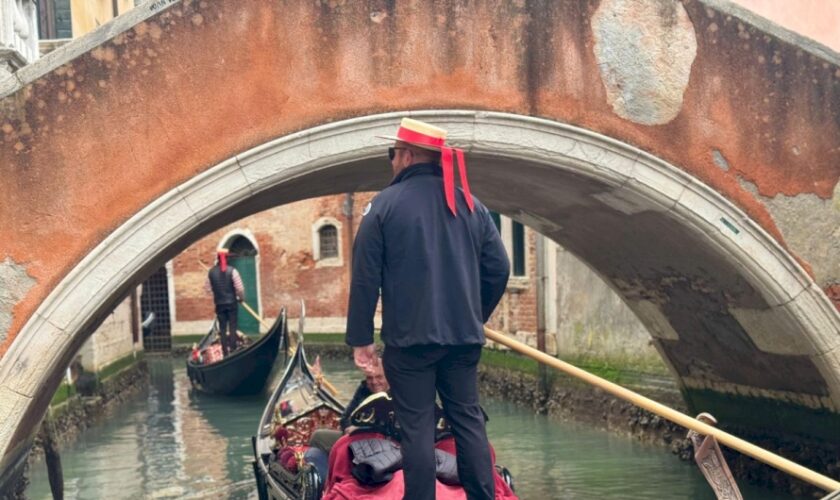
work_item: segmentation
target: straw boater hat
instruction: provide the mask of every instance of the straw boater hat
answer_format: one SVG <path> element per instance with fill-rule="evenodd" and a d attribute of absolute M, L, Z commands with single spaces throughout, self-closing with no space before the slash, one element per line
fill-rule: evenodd
<path fill-rule="evenodd" d="M 447 132 L 443 129 L 421 121 L 409 118 L 403 118 L 396 136 L 376 136 L 380 138 L 408 143 L 422 148 L 441 152 L 441 164 L 443 171 L 444 191 L 447 204 L 453 215 L 457 215 L 455 199 L 455 190 L 453 160 L 453 152 L 460 165 L 459 169 L 460 179 L 466 202 L 471 212 L 474 212 L 474 204 L 467 180 L 466 167 L 463 150 L 445 145 Z"/>

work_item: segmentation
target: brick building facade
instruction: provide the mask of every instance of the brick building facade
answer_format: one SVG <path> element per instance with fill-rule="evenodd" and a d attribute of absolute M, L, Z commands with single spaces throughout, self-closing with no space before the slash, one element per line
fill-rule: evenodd
<path fill-rule="evenodd" d="M 310 332 L 344 332 L 347 308 L 352 244 L 364 208 L 375 193 L 356 193 L 330 196 L 296 202 L 259 213 L 222 228 L 197 241 L 172 261 L 172 279 L 174 287 L 173 335 L 205 332 L 213 319 L 212 297 L 205 291 L 206 267 L 212 264 L 217 248 L 228 247 L 238 238 L 247 238 L 257 253 L 255 261 L 257 272 L 254 277 L 258 298 L 249 297 L 249 303 L 266 318 L 274 318 L 284 305 L 292 318 L 299 316 L 298 300 L 305 299 L 307 313 L 306 330 Z M 505 217 L 497 217 L 497 222 L 512 260 L 514 271 L 507 292 L 490 323 L 491 327 L 513 334 L 533 334 L 536 330 L 535 248 L 536 234 Z"/>

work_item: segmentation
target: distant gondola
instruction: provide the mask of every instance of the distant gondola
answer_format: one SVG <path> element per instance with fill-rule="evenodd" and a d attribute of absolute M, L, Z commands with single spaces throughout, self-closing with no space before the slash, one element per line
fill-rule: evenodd
<path fill-rule="evenodd" d="M 187 359 L 187 374 L 193 386 L 205 393 L 224 395 L 242 395 L 259 393 L 263 388 L 275 362 L 282 341 L 287 335 L 286 313 L 284 308 L 269 331 L 250 345 L 235 351 L 219 361 L 207 364 L 199 363 L 191 358 Z M 215 324 L 199 344 L 198 349 L 202 350 L 211 344 L 216 334 Z"/>
<path fill-rule="evenodd" d="M 341 416 L 345 407 L 325 389 L 309 368 L 304 350 L 303 337 L 299 333 L 297 348 L 289 360 L 282 378 L 273 393 L 261 417 L 257 433 L 252 439 L 254 455 L 253 467 L 255 475 L 259 500 L 316 500 L 321 499 L 327 478 L 320 475 L 316 466 L 305 461 L 301 450 L 307 448 L 312 434 L 317 429 L 339 429 Z M 511 499 L 516 498 L 512 489 L 512 479 L 506 468 L 496 466 L 500 481 L 505 482 L 503 493 L 497 480 L 497 498 Z M 275 438 L 280 430 L 287 449 L 296 450 L 288 459 L 295 463 L 294 467 L 288 467 Z M 366 487 L 369 494 L 376 493 L 376 487 Z M 299 332 L 303 330 L 303 308 Z M 364 425 L 352 420 L 353 425 Z M 395 498 L 387 493 L 385 498 Z"/>

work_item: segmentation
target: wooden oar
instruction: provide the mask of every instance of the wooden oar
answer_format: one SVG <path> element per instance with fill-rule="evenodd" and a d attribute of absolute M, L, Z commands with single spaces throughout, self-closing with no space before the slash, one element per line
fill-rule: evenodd
<path fill-rule="evenodd" d="M 322 373 L 316 376 L 316 381 L 320 384 L 324 385 L 325 388 L 334 396 L 338 396 L 339 392 L 337 388 L 327 380 L 325 376 Z"/>
<path fill-rule="evenodd" d="M 271 325 L 267 324 L 244 300 L 238 303 L 257 320 L 264 328 L 269 329 L 271 328 Z M 196 259 L 199 263 L 204 269 L 206 272 L 211 268 L 200 259 Z"/>
<path fill-rule="evenodd" d="M 268 324 L 243 300 L 239 304 L 243 306 L 243 308 L 253 316 L 264 328 L 269 329 L 272 327 Z"/>
<path fill-rule="evenodd" d="M 613 395 L 689 429 L 693 430 L 701 434 L 714 436 L 720 443 L 765 463 L 773 467 L 830 492 L 840 490 L 840 482 L 806 468 L 798 464 L 693 418 L 609 381 L 592 374 L 506 336 L 485 326 L 484 330 L 487 338 L 538 361 L 595 386 Z"/>

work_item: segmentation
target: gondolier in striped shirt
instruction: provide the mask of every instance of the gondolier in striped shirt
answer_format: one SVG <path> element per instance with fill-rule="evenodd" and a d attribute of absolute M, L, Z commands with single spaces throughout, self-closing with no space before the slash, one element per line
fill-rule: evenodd
<path fill-rule="evenodd" d="M 435 498 L 434 410 L 437 391 L 456 441 L 458 476 L 470 500 L 494 498 L 493 466 L 477 389 L 477 366 L 484 341 L 483 326 L 502 297 L 509 275 L 509 262 L 499 234 L 486 207 L 470 194 L 462 151 L 445 145 L 446 130 L 409 118 L 403 120 L 389 152 L 394 180 L 366 206 L 354 244 L 346 342 L 354 348 L 354 361 L 363 370 L 370 370 L 376 356 L 373 344 L 373 321 L 381 289 L 383 358 L 385 374 L 390 386 L 400 427 L 406 500 L 431 500 Z M 455 189 L 454 158 L 460 163 L 461 189 Z"/>
<path fill-rule="evenodd" d="M 208 277 L 204 287 L 208 291 L 212 291 L 218 323 L 220 340 L 223 352 L 225 356 L 236 349 L 237 341 L 237 330 L 238 302 L 244 301 L 245 291 L 240 275 L 236 269 L 227 263 L 228 249 L 220 249 L 217 254 L 216 264 L 208 272 Z"/>

